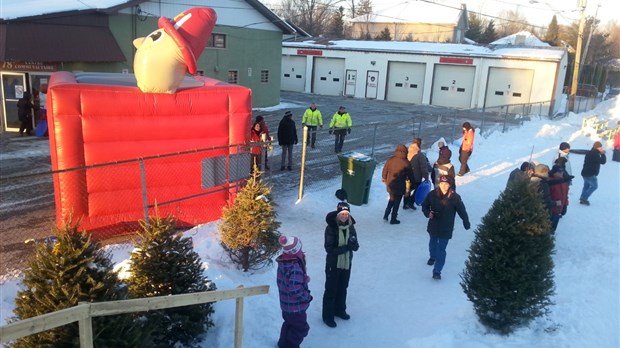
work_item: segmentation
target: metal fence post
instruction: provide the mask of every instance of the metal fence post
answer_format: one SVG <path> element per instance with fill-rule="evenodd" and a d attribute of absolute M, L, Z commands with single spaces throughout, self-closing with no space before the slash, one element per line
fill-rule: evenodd
<path fill-rule="evenodd" d="M 374 129 L 372 141 L 371 153 L 371 157 L 375 156 L 374 155 L 375 144 L 376 140 L 378 124 L 375 123 L 374 125 Z"/>
<path fill-rule="evenodd" d="M 145 160 L 141 159 L 139 161 L 141 178 L 142 190 L 143 209 L 144 213 L 144 221 L 148 223 L 148 211 L 147 190 L 146 179 L 145 170 L 145 166 L 144 161 Z"/>

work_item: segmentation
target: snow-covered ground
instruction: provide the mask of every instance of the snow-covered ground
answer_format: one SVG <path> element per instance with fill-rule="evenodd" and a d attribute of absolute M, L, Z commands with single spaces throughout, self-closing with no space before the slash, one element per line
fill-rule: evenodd
<path fill-rule="evenodd" d="M 573 173 L 576 177 L 570 189 L 568 214 L 561 220 L 556 234 L 555 273 L 556 293 L 550 315 L 537 320 L 507 337 L 488 332 L 478 321 L 459 284 L 468 249 L 474 237 L 473 231 L 505 185 L 509 172 L 531 157 L 535 161 L 550 165 L 561 141 L 568 141 L 574 149 L 589 149 L 594 141 L 599 140 L 592 130 L 581 131 L 581 118 L 596 114 L 614 124 L 620 119 L 620 102 L 617 98 L 602 103 L 594 110 L 555 121 L 535 120 L 507 133 L 494 133 L 485 138 L 478 136 L 470 163 L 473 172 L 457 179 L 458 192 L 463 197 L 473 228 L 466 232 L 457 221 L 453 238 L 447 247 L 448 257 L 440 281 L 431 279 L 431 267 L 426 266 L 428 238 L 425 219 L 420 210 L 400 212 L 401 225 L 388 225 L 381 218 L 388 196 L 381 181 L 381 164 L 375 170 L 368 204 L 352 207 L 361 246 L 354 258 L 347 302 L 351 321 L 337 320 L 338 328 L 328 328 L 321 321 L 321 301 L 324 283 L 324 260 L 323 237 L 326 213 L 336 208 L 335 190 L 340 187 L 337 179 L 328 187 L 306 188 L 303 200 L 297 202 L 296 189 L 285 196 L 275 198 L 282 234 L 300 236 L 307 258 L 311 292 L 315 299 L 307 312 L 311 330 L 302 347 L 430 347 L 581 347 L 620 348 L 620 266 L 619 261 L 620 163 L 611 161 L 611 141 L 604 141 L 608 162 L 600 168 L 599 188 L 590 198 L 591 206 L 578 205 L 578 200 L 583 184 L 579 174 L 583 163 L 583 155 L 570 154 Z M 208 278 L 216 282 L 218 289 L 231 289 L 240 286 L 271 285 L 269 294 L 247 298 L 245 303 L 244 348 L 276 347 L 281 321 L 277 291 L 275 266 L 252 273 L 240 272 L 227 262 L 219 245 L 216 222 L 187 231 L 206 266 Z M 203 347 L 229 347 L 233 346 L 234 300 L 216 303 L 214 318 L 216 324 L 204 342 Z M 1 286 L 1 324 L 12 314 L 13 300 L 19 285 L 17 280 L 5 281 Z M 126 263 L 130 249 L 115 246 L 113 259 L 121 267 Z M 457 162 L 458 143 L 448 144 L 453 151 L 453 162 Z M 431 162 L 437 158 L 436 145 L 427 153 Z M 438 139 L 424 139 L 428 143 Z"/>

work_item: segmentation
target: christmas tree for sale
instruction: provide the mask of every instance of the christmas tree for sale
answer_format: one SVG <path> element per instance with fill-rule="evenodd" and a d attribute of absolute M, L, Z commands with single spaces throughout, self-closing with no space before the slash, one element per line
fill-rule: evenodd
<path fill-rule="evenodd" d="M 55 230 L 56 237 L 36 244 L 34 255 L 29 259 L 22 283 L 22 289 L 16 295 L 14 312 L 16 316 L 12 321 L 21 320 L 76 306 L 80 302 L 100 302 L 126 299 L 126 287 L 121 283 L 113 269 L 113 265 L 107 253 L 100 249 L 98 244 L 90 240 L 89 234 L 79 232 L 77 224 L 73 225 L 71 218 L 61 230 Z M 148 347 L 152 346 L 148 332 L 139 322 L 134 322 L 131 315 L 116 315 L 92 318 L 92 325 L 95 347 Z M 16 340 L 14 347 L 80 347 L 78 322 L 62 326 Z"/>
<path fill-rule="evenodd" d="M 156 217 L 141 222 L 142 230 L 138 233 L 140 238 L 130 256 L 131 274 L 127 280 L 129 284 L 129 295 L 133 298 L 141 298 L 201 292 L 215 290 L 215 285 L 204 275 L 205 270 L 200 257 L 193 249 L 193 242 L 191 238 L 184 238 L 181 233 L 177 233 L 174 218 L 170 216 L 164 218 Z M 186 346 L 196 345 L 213 325 L 211 317 L 214 312 L 211 302 L 204 304 L 170 308 L 143 313 L 147 326 L 153 330 L 153 338 L 157 347 L 172 347 L 179 343 Z"/>
<path fill-rule="evenodd" d="M 258 269 L 271 264 L 273 258 L 281 247 L 278 242 L 280 222 L 276 221 L 277 215 L 270 197 L 271 189 L 261 181 L 259 171 L 255 170 L 243 189 L 237 195 L 233 205 L 224 208 L 222 222 L 219 227 L 222 246 L 234 264 L 245 271 L 253 269 Z"/>
<path fill-rule="evenodd" d="M 464 271 L 461 275 L 461 285 L 469 300 L 473 303 L 474 309 L 482 324 L 503 334 L 508 334 L 518 327 L 526 325 L 534 319 L 548 313 L 549 306 L 553 304 L 550 298 L 554 293 L 553 266 L 554 241 L 552 236 L 548 210 L 544 205 L 542 195 L 535 186 L 527 181 L 521 181 L 508 186 L 494 203 L 476 230 Z"/>

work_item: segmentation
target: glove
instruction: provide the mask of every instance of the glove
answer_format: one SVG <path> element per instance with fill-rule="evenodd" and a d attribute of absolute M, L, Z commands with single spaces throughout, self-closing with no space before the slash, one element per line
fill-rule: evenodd
<path fill-rule="evenodd" d="M 318 126 L 320 127 L 321 130 L 323 127 L 323 125 Z"/>
<path fill-rule="evenodd" d="M 332 133 L 333 135 L 333 131 L 331 128 L 329 131 L 330 136 Z"/>
<path fill-rule="evenodd" d="M 562 206 L 562 201 L 560 200 L 556 200 L 558 201 L 555 201 L 556 206 Z"/>
<path fill-rule="evenodd" d="M 567 206 L 565 205 L 562 210 L 561 215 L 562 216 L 566 215 L 567 211 Z"/>
<path fill-rule="evenodd" d="M 440 214 L 439 212 L 434 211 L 430 211 L 429 214 L 429 219 L 434 219 L 439 218 Z"/>
<path fill-rule="evenodd" d="M 469 230 L 471 226 L 470 227 L 470 223 L 469 221 L 465 221 L 464 220 L 463 225 L 465 229 L 465 230 Z"/>
<path fill-rule="evenodd" d="M 311 279 L 310 280 L 310 276 L 306 275 L 305 278 L 306 283 L 309 283 Z"/>
<path fill-rule="evenodd" d="M 295 141 L 294 143 L 295 145 L 298 144 L 298 141 Z"/>
<path fill-rule="evenodd" d="M 347 134 L 350 134 L 351 132 L 351 128 L 348 128 L 347 130 Z"/>

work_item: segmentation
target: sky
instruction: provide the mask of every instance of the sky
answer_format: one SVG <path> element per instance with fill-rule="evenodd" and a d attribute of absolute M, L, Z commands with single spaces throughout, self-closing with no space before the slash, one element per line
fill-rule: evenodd
<path fill-rule="evenodd" d="M 428 250 L 427 220 L 419 210 L 400 211 L 401 225 L 389 225 L 381 219 L 388 197 L 381 179 L 382 163 L 378 164 L 372 180 L 368 204 L 350 207 L 355 218 L 360 248 L 353 259 L 347 306 L 351 319 L 347 321 L 337 319 L 338 328 L 328 328 L 321 321 L 321 300 L 325 282 L 323 238 L 326 214 L 335 209 L 337 201 L 333 194 L 340 186 L 340 177 L 305 189 L 303 200 L 297 200 L 297 188 L 273 198 L 283 234 L 300 237 L 306 254 L 310 289 L 314 298 L 308 311 L 309 334 L 302 347 L 343 348 L 347 347 L 434 348 L 550 347 L 575 348 L 591 347 L 616 348 L 620 346 L 620 254 L 620 163 L 611 161 L 611 142 L 603 140 L 607 155 L 607 163 L 601 167 L 598 190 L 590 197 L 591 206 L 579 205 L 578 198 L 584 182 L 579 175 L 583 161 L 583 155 L 570 154 L 572 171 L 576 176 L 570 189 L 568 213 L 561 220 L 555 236 L 554 270 L 555 292 L 550 314 L 507 336 L 490 333 L 479 322 L 459 283 L 466 258 L 478 224 L 505 186 L 509 172 L 528 159 L 549 165 L 556 156 L 559 143 L 567 141 L 573 149 L 589 149 L 599 138 L 591 128 L 581 129 L 582 118 L 594 115 L 613 124 L 620 120 L 620 100 L 616 98 L 600 103 L 595 110 L 552 121 L 545 118 L 535 119 L 507 132 L 481 136 L 477 129 L 473 155 L 469 162 L 472 172 L 457 179 L 457 190 L 464 202 L 473 228 L 466 232 L 457 217 L 454 234 L 447 247 L 447 260 L 440 281 L 431 279 L 432 268 L 426 265 Z M 194 247 L 201 257 L 208 277 L 222 290 L 245 286 L 270 285 L 269 294 L 246 298 L 244 308 L 244 348 L 275 347 L 282 321 L 278 298 L 275 265 L 255 272 L 243 273 L 228 262 L 220 246 L 216 221 L 186 231 L 185 236 L 193 238 Z M 229 300 L 215 303 L 214 326 L 201 347 L 233 347 L 235 301 Z M 19 278 L 14 275 L 0 279 L 0 324 L 5 324 L 14 307 L 14 298 L 19 286 Z M 113 261 L 123 277 L 130 271 L 127 262 L 131 246 L 111 246 Z M 433 162 L 437 157 L 436 142 L 441 139 L 424 139 L 425 143 L 434 145 L 426 153 Z M 459 140 L 448 144 L 453 152 L 452 160 L 457 163 Z M 279 104 L 281 110 L 291 105 Z"/>
<path fill-rule="evenodd" d="M 468 10 L 494 16 L 498 16 L 502 10 L 518 10 L 530 23 L 546 27 L 555 13 L 560 24 L 568 24 L 579 19 L 579 0 L 429 0 L 440 4 L 459 8 L 461 3 L 467 3 Z M 0 0 L 0 18 L 13 18 L 23 16 L 39 15 L 45 13 L 78 9 L 103 8 L 109 7 L 123 3 L 128 0 Z M 585 0 L 586 4 L 586 13 L 591 16 L 597 15 L 603 25 L 612 19 L 620 23 L 620 0 Z M 372 0 L 373 5 L 376 9 L 401 3 L 405 1 L 415 2 L 417 0 Z M 261 0 L 265 5 L 279 4 L 282 0 Z M 347 7 L 351 0 L 343 0 L 342 5 Z M 209 1 L 204 1 L 207 7 Z"/>

